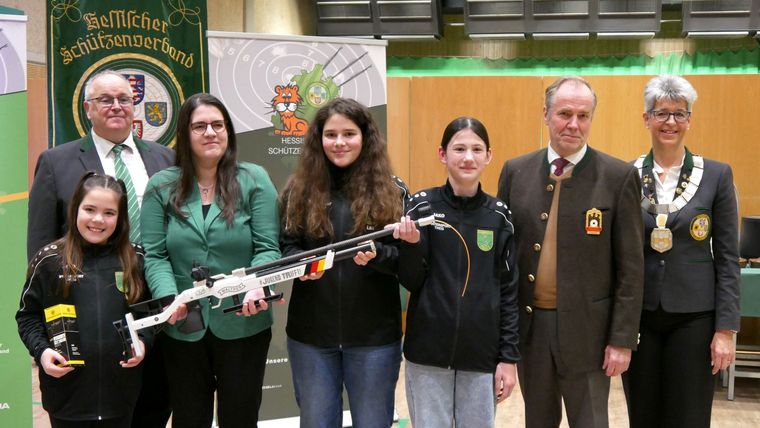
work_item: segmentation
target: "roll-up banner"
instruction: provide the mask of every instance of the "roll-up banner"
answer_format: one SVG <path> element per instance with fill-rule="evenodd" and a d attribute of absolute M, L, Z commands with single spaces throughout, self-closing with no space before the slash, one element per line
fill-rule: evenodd
<path fill-rule="evenodd" d="M 210 92 L 221 99 L 230 112 L 237 135 L 239 160 L 256 163 L 266 168 L 276 187 L 281 190 L 296 165 L 308 126 L 318 109 L 335 97 L 352 98 L 369 107 L 381 130 L 385 131 L 387 121 L 386 102 L 386 42 L 373 40 L 296 36 L 279 36 L 244 33 L 208 32 Z M 287 315 L 287 305 L 273 305 L 275 323 L 267 364 L 259 427 L 298 427 L 298 408 L 295 401 L 286 346 L 285 326 Z M 279 286 L 285 293 L 286 303 L 290 296 L 291 282 Z M 351 426 L 350 415 L 344 411 L 343 426 Z M 348 401 L 344 396 L 344 405 L 347 410 Z"/>
<path fill-rule="evenodd" d="M 0 427 L 32 427 L 32 385 L 29 353 L 19 338 L 14 315 L 17 310 L 26 272 L 25 240 L 26 236 L 28 186 L 27 163 L 28 138 L 27 115 L 27 51 L 26 44 L 27 18 L 22 11 L 0 6 L 0 128 L 3 134 L 2 153 L 0 158 L 0 239 L 6 249 L 0 259 L 0 269 L 4 278 L 2 287 L 4 296 L 0 303 L 0 359 Z"/>

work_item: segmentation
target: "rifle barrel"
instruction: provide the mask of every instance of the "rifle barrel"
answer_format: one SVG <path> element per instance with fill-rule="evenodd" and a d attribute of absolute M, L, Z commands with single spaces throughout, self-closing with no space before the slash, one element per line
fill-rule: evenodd
<path fill-rule="evenodd" d="M 330 244 L 310 250 L 302 252 L 263 264 L 245 269 L 246 274 L 254 273 L 259 271 L 266 270 L 286 264 L 296 262 L 308 257 L 320 254 L 328 251 L 356 245 L 364 242 L 378 239 L 387 236 L 392 235 L 394 228 L 387 228 L 367 234 Z M 415 220 L 414 225 L 418 227 L 430 225 L 435 221 L 433 215 Z"/>

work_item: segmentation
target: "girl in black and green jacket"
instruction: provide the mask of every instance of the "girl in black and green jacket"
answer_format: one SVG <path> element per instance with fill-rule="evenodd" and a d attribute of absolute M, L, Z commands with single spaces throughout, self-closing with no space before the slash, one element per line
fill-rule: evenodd
<path fill-rule="evenodd" d="M 38 365 L 43 407 L 48 411 L 52 428 L 83 426 L 129 427 L 135 403 L 140 390 L 142 356 L 125 359 L 121 338 L 112 323 L 124 317 L 130 304 L 140 301 L 144 296 L 144 282 L 142 274 L 143 256 L 141 247 L 130 243 L 126 192 L 123 182 L 88 171 L 80 181 L 73 195 L 68 214 L 68 230 L 64 237 L 42 248 L 30 263 L 16 318 L 21 338 Z M 69 305 L 74 307 L 78 329 L 78 346 L 83 364 L 68 360 L 54 349 L 46 331 L 45 310 L 57 305 Z"/>

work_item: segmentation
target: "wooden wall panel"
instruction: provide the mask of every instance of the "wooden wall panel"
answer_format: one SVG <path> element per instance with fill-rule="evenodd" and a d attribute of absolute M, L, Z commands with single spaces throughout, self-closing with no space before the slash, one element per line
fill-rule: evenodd
<path fill-rule="evenodd" d="M 452 120 L 460 116 L 472 116 L 483 122 L 489 133 L 493 155 L 493 160 L 483 176 L 482 183 L 485 191 L 495 194 L 501 166 L 505 160 L 539 147 L 541 143 L 541 79 L 536 77 L 412 77 L 410 102 L 410 174 L 408 180 L 410 187 L 415 190 L 442 184 L 446 178 L 445 167 L 438 161 L 437 151 L 444 128 Z"/>
<path fill-rule="evenodd" d="M 398 80 L 407 78 L 389 78 L 388 92 L 389 118 L 389 139 L 393 140 L 393 161 L 399 175 L 405 179 L 412 190 L 439 185 L 446 179 L 445 167 L 437 160 L 437 150 L 444 127 L 455 117 L 463 115 L 473 116 L 483 121 L 489 131 L 494 158 L 481 180 L 487 192 L 495 194 L 499 172 L 504 161 L 544 146 L 548 141 L 547 131 L 542 118 L 543 92 L 556 77 L 414 77 L 409 90 Z M 760 215 L 760 188 L 755 177 L 760 150 L 756 149 L 760 128 L 756 100 L 760 99 L 760 75 L 701 75 L 688 77 L 700 95 L 695 105 L 691 127 L 686 137 L 686 145 L 694 152 L 732 165 L 739 196 L 740 215 Z M 589 76 L 589 81 L 599 97 L 590 138 L 590 146 L 627 161 L 632 160 L 650 149 L 650 137 L 643 123 L 643 87 L 652 76 Z M 404 162 L 398 144 L 405 144 L 404 131 L 408 130 L 409 158 Z M 409 114 L 408 120 L 403 119 L 404 103 Z"/>
<path fill-rule="evenodd" d="M 644 86 L 651 76 L 586 76 L 597 95 L 597 106 L 593 119 L 591 133 L 589 139 L 589 146 L 626 161 L 631 161 L 650 149 L 650 136 L 645 127 L 642 114 L 644 110 L 643 95 Z M 552 78 L 544 78 L 545 87 L 549 85 L 556 79 Z"/>
<path fill-rule="evenodd" d="M 39 155 L 48 148 L 47 84 L 47 80 L 45 77 L 27 78 L 27 103 L 28 125 L 28 178 L 29 188 L 31 188 L 34 176 L 34 172 Z"/>
<path fill-rule="evenodd" d="M 699 97 L 693 108 L 693 116 L 686 144 L 692 150 L 707 157 L 725 162 L 732 166 L 735 182 L 739 195 L 739 207 L 741 215 L 760 215 L 760 187 L 756 175 L 760 158 L 758 143 L 760 136 L 760 113 L 757 104 L 760 97 L 760 75 L 725 75 L 723 76 L 687 76 L 698 92 Z"/>
<path fill-rule="evenodd" d="M 393 168 L 394 174 L 400 177 L 409 185 L 410 170 L 409 166 L 410 152 L 410 108 L 411 78 L 407 77 L 387 78 L 387 136 L 388 149 Z"/>

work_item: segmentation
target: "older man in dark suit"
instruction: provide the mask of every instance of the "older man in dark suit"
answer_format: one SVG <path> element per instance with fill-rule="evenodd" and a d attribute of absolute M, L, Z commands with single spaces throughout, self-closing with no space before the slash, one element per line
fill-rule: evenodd
<path fill-rule="evenodd" d="M 590 148 L 587 144 L 597 97 L 588 83 L 580 77 L 563 77 L 546 89 L 544 119 L 550 134 L 549 147 L 506 162 L 500 175 L 498 196 L 507 203 L 512 212 L 518 247 L 520 348 L 523 359 L 518 365 L 519 380 L 524 398 L 527 427 L 558 427 L 561 420 L 561 401 L 565 403 L 570 427 L 608 427 L 607 405 L 610 378 L 627 370 L 632 350 L 636 347 L 643 286 L 643 232 L 639 206 L 640 186 L 636 170 L 630 165 Z"/>
<path fill-rule="evenodd" d="M 29 260 L 45 245 L 63 236 L 66 230 L 66 221 L 68 205 L 76 185 L 85 172 L 91 170 L 121 178 L 121 174 L 128 174 L 128 195 L 137 201 L 129 201 L 130 207 L 134 203 L 139 207 L 149 176 L 172 165 L 174 160 L 174 151 L 159 144 L 134 137 L 131 132 L 134 115 L 133 97 L 130 82 L 122 75 L 114 71 L 106 70 L 93 75 L 86 84 L 84 106 L 92 125 L 92 131 L 82 138 L 56 147 L 43 152 L 38 159 L 33 183 L 29 196 L 27 245 L 27 255 Z M 170 413 L 164 372 L 160 353 L 154 350 L 151 356 L 144 361 L 144 385 L 133 419 L 132 427 L 165 427 Z"/>
<path fill-rule="evenodd" d="M 131 134 L 134 115 L 131 85 L 121 74 L 106 69 L 93 76 L 86 85 L 84 106 L 93 129 L 81 139 L 57 146 L 42 153 L 37 162 L 33 184 L 29 196 L 27 254 L 29 261 L 41 247 L 63 236 L 65 232 L 68 203 L 79 180 L 86 171 L 92 170 L 115 176 L 115 147 L 124 145 L 121 156 L 130 174 L 139 204 L 149 176 L 173 164 L 174 151 L 156 143 L 139 139 Z"/>

